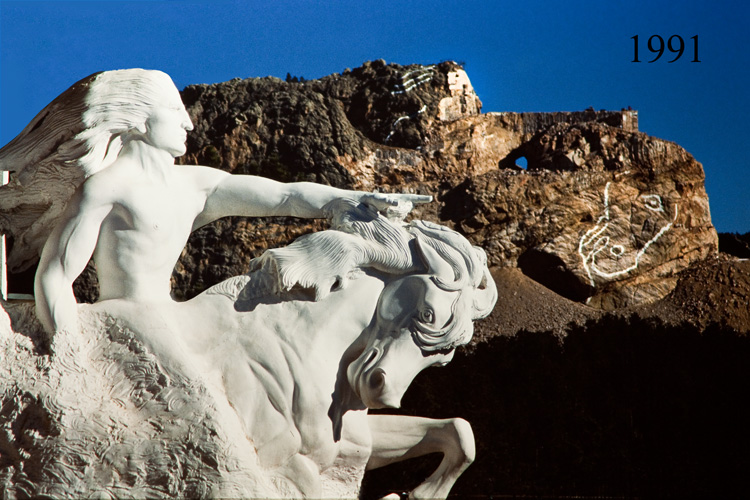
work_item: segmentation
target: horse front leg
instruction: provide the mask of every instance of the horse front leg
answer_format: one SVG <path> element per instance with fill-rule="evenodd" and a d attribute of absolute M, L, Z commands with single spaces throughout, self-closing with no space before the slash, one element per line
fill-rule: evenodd
<path fill-rule="evenodd" d="M 367 465 L 366 470 L 375 469 L 389 464 L 432 453 L 438 452 L 443 454 L 443 458 L 437 469 L 422 483 L 411 492 L 408 498 L 421 499 L 446 498 L 456 480 L 473 461 L 475 457 L 475 442 L 470 424 L 465 420 L 459 418 L 438 420 L 419 417 L 391 415 L 368 415 L 368 421 L 372 434 L 372 453 Z"/>

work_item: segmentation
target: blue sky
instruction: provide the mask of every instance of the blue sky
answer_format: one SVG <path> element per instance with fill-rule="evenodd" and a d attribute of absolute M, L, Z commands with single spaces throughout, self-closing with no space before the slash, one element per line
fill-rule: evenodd
<path fill-rule="evenodd" d="M 742 1 L 514 1 L 415 1 L 165 0 L 48 2 L 0 0 L 0 145 L 8 142 L 48 103 L 78 79 L 97 71 L 130 67 L 158 68 L 170 74 L 179 88 L 192 83 L 212 83 L 236 78 L 292 75 L 315 78 L 361 65 L 364 61 L 378 59 L 404 64 L 428 64 L 447 59 L 462 60 L 486 111 L 552 111 L 633 107 L 638 110 L 641 131 L 679 143 L 703 163 L 714 224 L 722 232 L 750 232 L 750 161 L 745 150 L 744 118 L 749 107 L 750 59 L 750 3 Z M 678 34 L 687 42 L 684 55 L 673 64 L 668 49 L 658 62 L 647 63 L 653 56 L 646 47 L 647 38 L 657 33 L 665 39 Z M 641 63 L 633 63 L 633 35 L 639 35 Z M 694 35 L 698 36 L 699 63 L 692 63 Z"/>

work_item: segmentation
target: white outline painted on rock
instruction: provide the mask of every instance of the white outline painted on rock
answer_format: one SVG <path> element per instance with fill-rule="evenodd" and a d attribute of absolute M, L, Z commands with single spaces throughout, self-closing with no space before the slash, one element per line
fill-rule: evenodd
<path fill-rule="evenodd" d="M 401 75 L 401 83 L 396 85 L 396 90 L 391 91 L 391 95 L 396 95 L 406 93 L 419 86 L 432 80 L 434 73 L 433 68 L 436 66 L 432 65 L 426 67 L 413 70 Z M 419 74 L 413 78 L 408 78 L 415 73 Z"/>
<path fill-rule="evenodd" d="M 649 195 L 643 195 L 642 197 L 645 203 L 645 207 L 649 210 L 657 212 L 664 212 L 664 209 L 661 197 L 655 194 L 651 194 Z"/>
<path fill-rule="evenodd" d="M 609 189 L 611 182 L 607 182 L 604 191 L 604 212 L 597 222 L 596 226 L 585 233 L 579 241 L 578 252 L 582 259 L 582 263 L 592 287 L 596 286 L 594 275 L 602 278 L 609 279 L 624 275 L 638 268 L 640 260 L 650 246 L 673 227 L 678 215 L 678 206 L 676 205 L 673 220 L 666 225 L 639 250 L 635 256 L 634 264 L 627 268 L 616 272 L 605 272 L 599 269 L 596 264 L 596 256 L 609 245 L 610 240 L 608 236 L 599 237 L 607 230 L 610 222 L 609 201 Z M 647 209 L 656 212 L 665 212 L 661 196 L 652 193 L 652 195 L 642 195 Z M 624 252 L 624 248 L 620 245 L 615 245 L 610 248 L 610 253 L 619 258 Z M 583 248 L 593 244 L 593 248 L 586 255 Z M 619 253 L 615 254 L 615 249 L 620 249 Z"/>
<path fill-rule="evenodd" d="M 384 143 L 388 142 L 394 133 L 397 124 L 401 121 L 407 119 L 412 119 L 416 117 L 420 114 L 427 110 L 427 106 L 423 104 L 422 108 L 415 113 L 411 115 L 405 115 L 398 118 L 392 125 L 391 130 L 387 137 L 384 139 Z"/>

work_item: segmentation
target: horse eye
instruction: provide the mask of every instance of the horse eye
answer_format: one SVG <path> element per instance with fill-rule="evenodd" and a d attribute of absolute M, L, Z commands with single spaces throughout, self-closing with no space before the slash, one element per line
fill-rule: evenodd
<path fill-rule="evenodd" d="M 420 311 L 419 316 L 419 321 L 426 324 L 433 324 L 434 322 L 434 312 L 430 309 L 425 309 Z"/>

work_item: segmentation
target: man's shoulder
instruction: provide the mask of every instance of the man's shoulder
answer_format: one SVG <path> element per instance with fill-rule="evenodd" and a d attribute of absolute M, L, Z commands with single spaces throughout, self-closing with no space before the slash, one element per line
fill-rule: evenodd
<path fill-rule="evenodd" d="M 188 165 L 176 165 L 175 167 L 187 182 L 191 183 L 195 189 L 202 191 L 210 191 L 214 189 L 218 183 L 230 175 L 229 173 L 212 167 Z"/>
<path fill-rule="evenodd" d="M 115 177 L 105 170 L 103 170 L 87 178 L 81 186 L 82 191 L 85 195 L 90 197 L 97 194 L 101 194 L 103 195 L 118 189 L 120 184 Z"/>
<path fill-rule="evenodd" d="M 115 169 L 107 168 L 96 173 L 86 179 L 80 188 L 81 202 L 90 205 L 101 205 L 114 203 L 118 198 L 122 196 L 123 191 L 128 189 L 132 185 L 133 179 L 128 179 Z"/>
<path fill-rule="evenodd" d="M 230 174 L 224 171 L 217 168 L 210 167 L 197 165 L 175 165 L 174 168 L 178 169 L 178 171 L 182 172 L 188 175 L 203 177 L 223 177 Z"/>

